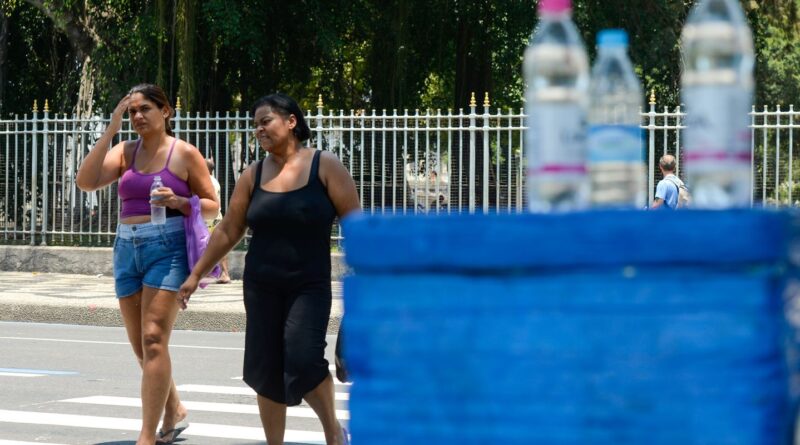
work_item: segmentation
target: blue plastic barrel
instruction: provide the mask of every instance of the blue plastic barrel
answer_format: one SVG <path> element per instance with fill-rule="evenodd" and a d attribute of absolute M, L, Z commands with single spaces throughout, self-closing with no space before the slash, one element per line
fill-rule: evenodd
<path fill-rule="evenodd" d="M 790 444 L 797 357 L 793 308 L 800 293 L 794 261 L 795 223 L 789 214 L 763 211 L 687 212 L 596 212 L 548 215 L 357 216 L 344 221 L 346 260 L 355 272 L 344 281 L 349 365 L 354 382 L 350 395 L 351 429 L 354 444 L 714 444 Z"/>

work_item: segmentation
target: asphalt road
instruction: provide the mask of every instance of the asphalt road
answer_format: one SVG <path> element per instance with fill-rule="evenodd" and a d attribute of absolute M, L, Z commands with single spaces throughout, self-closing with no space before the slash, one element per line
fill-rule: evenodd
<path fill-rule="evenodd" d="M 134 445 L 140 425 L 139 391 L 140 371 L 122 328 L 13 322 L 0 322 L 0 445 L 47 444 Z M 174 378 L 182 399 L 189 409 L 189 426 L 179 444 L 240 445 L 264 443 L 254 393 L 241 381 L 244 333 L 174 331 L 171 343 Z M 321 425 L 307 404 L 288 411 L 286 443 L 308 444 L 325 443 Z M 337 410 L 346 424 L 349 386 L 336 383 Z M 327 357 L 332 364 L 335 336 L 328 336 Z"/>

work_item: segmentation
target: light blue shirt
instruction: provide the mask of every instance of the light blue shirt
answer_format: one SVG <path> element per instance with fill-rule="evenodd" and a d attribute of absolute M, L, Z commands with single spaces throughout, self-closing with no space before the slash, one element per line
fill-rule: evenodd
<path fill-rule="evenodd" d="M 674 209 L 677 207 L 679 190 L 677 184 L 681 182 L 674 174 L 669 174 L 657 184 L 655 197 L 663 200 L 665 205 L 670 209 Z"/>

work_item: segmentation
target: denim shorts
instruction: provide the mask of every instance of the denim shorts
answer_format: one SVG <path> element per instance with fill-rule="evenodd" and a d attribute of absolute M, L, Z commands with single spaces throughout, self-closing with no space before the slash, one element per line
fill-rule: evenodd
<path fill-rule="evenodd" d="M 114 256 L 114 266 L 115 288 L 117 299 L 135 294 L 144 286 L 172 291 L 177 291 L 189 274 L 183 217 L 171 217 L 162 225 L 154 225 L 150 223 L 136 224 L 118 224 L 113 250 Z"/>

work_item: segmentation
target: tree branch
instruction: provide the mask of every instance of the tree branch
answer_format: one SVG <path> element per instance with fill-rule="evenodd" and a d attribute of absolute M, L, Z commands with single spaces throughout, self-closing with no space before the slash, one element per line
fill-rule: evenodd
<path fill-rule="evenodd" d="M 35 7 L 46 16 L 51 19 L 56 29 L 64 33 L 71 45 L 75 50 L 79 58 L 83 60 L 90 56 L 94 49 L 103 42 L 99 35 L 88 23 L 88 17 L 77 17 L 60 1 L 28 0 L 24 1 Z"/>

